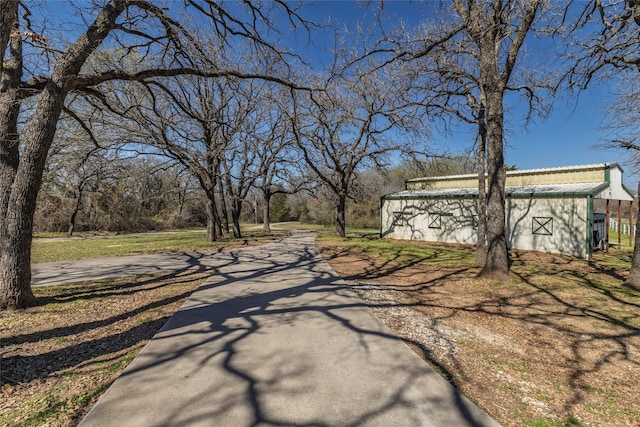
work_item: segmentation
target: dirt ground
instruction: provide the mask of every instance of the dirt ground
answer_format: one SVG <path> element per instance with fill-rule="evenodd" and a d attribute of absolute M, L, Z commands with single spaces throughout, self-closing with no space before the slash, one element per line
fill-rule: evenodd
<path fill-rule="evenodd" d="M 616 272 L 599 269 L 596 264 L 570 258 L 532 252 L 511 253 L 515 259 L 509 282 L 496 284 L 476 278 L 478 269 L 463 265 L 445 270 L 435 269 L 425 262 L 406 267 L 389 264 L 342 245 L 318 241 L 318 247 L 335 271 L 350 283 L 362 299 L 371 306 L 375 314 L 409 345 L 413 350 L 453 383 L 467 396 L 505 426 L 550 426 L 571 425 L 594 426 L 640 426 L 640 294 L 621 288 L 622 279 Z M 540 275 L 535 272 L 541 269 L 551 270 L 552 274 Z"/>
<path fill-rule="evenodd" d="M 2 346 L 0 373 L 1 386 L 0 413 L 0 426 L 75 426 L 113 381 L 117 378 L 127 365 L 185 300 L 211 273 L 192 270 L 178 274 L 154 275 L 103 281 L 98 283 L 80 283 L 69 286 L 36 288 L 35 293 L 44 302 L 41 306 L 13 312 L 0 312 L 0 342 Z"/>

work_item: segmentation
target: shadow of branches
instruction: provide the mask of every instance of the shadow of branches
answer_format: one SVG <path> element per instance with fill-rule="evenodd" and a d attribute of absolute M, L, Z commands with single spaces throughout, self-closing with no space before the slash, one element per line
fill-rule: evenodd
<path fill-rule="evenodd" d="M 377 425 L 419 425 L 428 422 L 439 425 L 493 425 L 492 421 L 454 388 L 450 386 L 404 347 L 395 335 L 369 314 L 369 309 L 327 265 L 313 247 L 314 233 L 294 233 L 277 245 L 230 252 L 218 258 L 216 272 L 165 325 L 94 408 L 83 425 L 99 425 L 106 415 L 115 423 L 125 419 L 112 414 L 125 414 L 129 423 L 140 424 L 185 425 L 199 423 L 242 425 L 357 426 L 371 422 Z"/>
<path fill-rule="evenodd" d="M 0 335 L 2 346 L 2 367 L 1 384 L 23 384 L 88 363 L 96 357 L 105 357 L 111 354 L 120 354 L 151 338 L 167 320 L 179 303 L 190 295 L 195 287 L 209 274 L 199 267 L 193 267 L 170 273 L 114 280 L 104 283 L 82 283 L 61 287 L 38 289 L 42 305 L 13 315 L 20 316 L 25 327 L 3 329 Z"/>
<path fill-rule="evenodd" d="M 390 261 L 363 256 L 361 252 L 342 247 L 331 251 L 328 258 L 334 269 L 351 280 L 355 290 L 400 337 L 448 379 L 480 401 L 484 407 L 491 407 L 494 402 L 506 407 L 500 421 L 512 426 L 522 422 L 512 419 L 515 412 L 523 413 L 523 402 L 534 402 L 529 409 L 532 418 L 541 407 L 560 420 L 575 413 L 601 424 L 621 424 L 633 422 L 640 413 L 634 411 L 640 404 L 634 387 L 640 376 L 640 324 L 637 317 L 640 295 L 621 286 L 624 272 L 565 256 L 551 256 L 536 252 L 512 251 L 511 280 L 505 284 L 475 278 L 473 266 L 461 263 L 460 268 L 440 270 L 438 262 L 421 261 L 409 266 L 386 267 Z M 496 384 L 489 399 L 481 392 L 487 384 Z M 418 328 L 428 332 L 417 334 Z"/>

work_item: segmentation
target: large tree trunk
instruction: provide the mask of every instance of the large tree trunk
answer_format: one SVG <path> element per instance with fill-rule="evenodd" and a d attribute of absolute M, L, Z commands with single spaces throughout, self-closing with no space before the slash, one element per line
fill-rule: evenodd
<path fill-rule="evenodd" d="M 496 280 L 508 280 L 509 264 L 506 236 L 505 191 L 506 173 L 504 163 L 503 134 L 503 95 L 499 83 L 495 81 L 486 87 L 491 90 L 485 92 L 487 100 L 487 163 L 488 175 L 487 208 L 487 254 L 486 261 L 479 276 Z"/>
<path fill-rule="evenodd" d="M 19 156 L 17 130 L 16 126 L 19 104 L 15 99 L 11 99 L 11 93 L 3 93 L 0 97 L 0 115 L 3 119 L 0 123 L 0 187 L 2 192 L 0 198 L 0 308 L 23 308 L 35 305 L 37 301 L 31 290 L 31 270 L 30 263 L 31 237 L 31 227 L 28 221 L 26 224 L 18 206 L 13 205 L 12 196 L 12 189 L 20 187 L 21 192 L 26 190 L 24 181 L 17 182 Z"/>
<path fill-rule="evenodd" d="M 24 288 L 21 284 L 31 280 L 24 273 L 24 268 L 30 268 L 29 264 L 22 267 L 16 265 L 25 254 L 15 254 L 14 239 L 7 215 L 9 210 L 9 201 L 19 162 L 19 143 L 17 133 L 17 121 L 19 109 L 19 105 L 12 96 L 11 92 L 0 93 L 0 135 L 0 263 L 5 264 L 0 266 L 0 308 L 11 308 L 31 306 L 35 304 L 35 299 L 29 287 Z M 18 280 L 22 276 L 25 280 Z"/>
<path fill-rule="evenodd" d="M 72 237 L 75 229 L 76 219 L 80 209 L 82 198 L 83 192 L 80 188 L 76 196 L 74 207 L 69 219 L 68 226 L 67 237 Z"/>
<path fill-rule="evenodd" d="M 640 201 L 638 204 L 638 209 L 636 213 L 636 221 L 635 242 L 630 273 L 628 277 L 623 284 L 623 286 L 629 288 L 640 291 L 640 244 L 638 243 L 640 238 Z M 640 180 L 638 183 L 638 194 L 640 198 Z"/>
<path fill-rule="evenodd" d="M 0 74 L 0 220 L 0 232 L 6 235 L 6 216 L 13 183 L 19 166 L 19 137 L 17 127 L 21 104 L 18 93 L 22 77 L 22 46 L 20 37 L 12 37 L 9 48 L 10 56 L 8 60 L 3 62 L 3 67 Z M 0 37 L 4 39 L 1 51 L 3 59 L 9 32 L 13 29 L 17 30 L 17 3 L 10 2 L 2 5 L 0 28 Z M 12 14 L 8 14 L 11 8 L 13 10 Z"/>
<path fill-rule="evenodd" d="M 101 10 L 95 22 L 58 60 L 54 68 L 52 76 L 37 98 L 35 111 L 22 134 L 24 146 L 13 180 L 7 172 L 12 169 L 11 161 L 14 151 L 19 147 L 13 147 L 18 138 L 10 136 L 13 125 L 12 111 L 18 105 L 15 97 L 7 110 L 0 110 L 0 127 L 2 150 L 0 154 L 0 185 L 3 189 L 0 202 L 2 207 L 0 233 L 0 308 L 21 308 L 33 305 L 36 301 L 31 290 L 31 243 L 36 202 L 42 179 L 48 152 L 54 137 L 58 120 L 63 106 L 66 95 L 85 61 L 114 27 L 116 18 L 126 8 L 126 3 L 113 1 Z M 1 88 L 10 94 L 16 88 L 6 70 L 10 65 L 16 67 L 13 74 L 20 75 L 22 66 L 21 53 L 18 45 L 20 37 L 18 33 L 11 41 L 11 60 L 15 61 L 14 65 L 4 63 Z M 15 41 L 16 49 L 12 48 Z M 0 96 L 5 97 L 4 91 Z"/>
<path fill-rule="evenodd" d="M 207 200 L 206 208 L 207 218 L 207 229 L 206 242 L 212 242 L 220 240 L 220 235 L 218 231 L 217 205 L 215 200 L 214 191 L 211 192 Z"/>
<path fill-rule="evenodd" d="M 232 202 L 232 207 L 231 211 L 233 226 L 233 234 L 235 238 L 242 238 L 240 226 L 240 219 L 242 208 L 242 199 L 234 199 Z"/>
<path fill-rule="evenodd" d="M 264 199 L 263 216 L 263 231 L 269 233 L 271 232 L 270 223 L 270 204 L 272 193 L 268 190 L 263 192 Z"/>
<path fill-rule="evenodd" d="M 341 237 L 346 237 L 346 197 L 343 193 L 338 196 L 338 202 L 336 206 L 335 215 L 336 227 L 335 232 L 336 236 Z"/>
<path fill-rule="evenodd" d="M 478 183 L 478 202 L 477 206 L 478 214 L 477 234 L 476 255 L 476 261 L 478 265 L 485 265 L 487 257 L 487 242 L 486 238 L 487 220 L 487 204 L 486 181 L 486 126 L 484 109 L 482 109 L 478 117 L 478 152 L 477 161 Z"/>
<path fill-rule="evenodd" d="M 0 224 L 0 230 L 4 229 L 6 225 L 4 220 L 6 216 L 13 183 L 19 166 L 19 141 L 17 127 L 18 115 L 19 117 L 20 104 L 16 97 L 15 91 L 0 92 L 0 217 L 3 221 Z"/>
<path fill-rule="evenodd" d="M 542 9 L 544 2 L 539 0 L 516 3 L 512 2 L 492 1 L 486 2 L 453 0 L 454 7 L 465 23 L 466 30 L 478 48 L 478 67 L 480 88 L 485 108 L 487 129 L 487 158 L 488 180 L 487 203 L 487 258 L 480 275 L 495 280 L 508 280 L 509 264 L 506 235 L 505 208 L 505 189 L 506 175 L 504 163 L 503 136 L 504 113 L 503 106 L 505 92 L 516 63 L 519 52 L 535 20 L 537 12 Z"/>
<path fill-rule="evenodd" d="M 20 164 L 12 184 L 2 230 L 0 250 L 0 308 L 21 308 L 33 305 L 37 302 L 31 290 L 31 243 L 33 228 L 33 218 L 47 155 L 55 133 L 57 121 L 61 111 L 65 95 L 58 85 L 50 83 L 38 98 L 38 106 L 32 120 L 24 133 L 25 146 Z"/>
<path fill-rule="evenodd" d="M 3 68 L 0 77 L 2 84 L 0 95 L 0 309 L 11 308 L 22 308 L 35 305 L 37 301 L 31 290 L 30 252 L 31 246 L 31 229 L 28 220 L 25 224 L 21 206 L 16 206 L 16 198 L 29 193 L 28 182 L 24 178 L 24 173 L 20 174 L 21 180 L 17 179 L 19 170 L 20 146 L 17 125 L 21 102 L 17 96 L 22 76 L 22 53 L 21 38 L 11 37 L 9 49 L 10 53 L 9 59 L 3 63 Z M 17 5 L 13 2 L 3 2 L 1 30 L 3 58 L 9 31 L 13 29 L 17 31 Z M 18 203 L 23 203 L 22 198 L 18 198 Z"/>

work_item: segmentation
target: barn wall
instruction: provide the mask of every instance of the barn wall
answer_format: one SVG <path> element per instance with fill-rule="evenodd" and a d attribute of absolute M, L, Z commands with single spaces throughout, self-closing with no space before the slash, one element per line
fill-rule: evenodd
<path fill-rule="evenodd" d="M 552 253 L 566 254 L 584 258 L 588 256 L 587 238 L 588 232 L 588 199 L 584 197 L 564 198 L 539 198 L 535 199 L 519 198 L 513 198 L 507 199 L 506 207 L 507 219 L 507 239 L 509 247 Z"/>
<path fill-rule="evenodd" d="M 384 200 L 381 218 L 382 223 L 381 232 L 383 237 L 399 239 L 435 241 L 454 243 L 476 244 L 476 205 L 474 199 L 433 199 L 411 200 L 405 199 L 401 200 Z"/>
<path fill-rule="evenodd" d="M 506 208 L 507 220 L 507 239 L 509 247 L 553 253 L 561 253 L 586 258 L 589 250 L 587 245 L 588 225 L 588 199 L 583 197 L 567 198 L 507 198 Z M 408 240 L 417 240 L 472 244 L 476 244 L 477 220 L 476 200 L 472 199 L 404 199 L 400 200 L 383 200 L 381 216 L 381 233 L 383 237 Z"/>

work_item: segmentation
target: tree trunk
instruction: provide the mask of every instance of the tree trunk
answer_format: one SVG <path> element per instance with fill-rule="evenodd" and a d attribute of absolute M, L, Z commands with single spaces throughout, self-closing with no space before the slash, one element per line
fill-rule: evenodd
<path fill-rule="evenodd" d="M 481 109 L 478 119 L 478 152 L 477 161 L 478 183 L 478 203 L 477 207 L 478 213 L 476 256 L 476 261 L 478 265 L 485 265 L 487 257 L 487 242 L 486 238 L 487 220 L 487 205 L 486 182 L 486 133 L 487 135 L 484 109 Z"/>
<path fill-rule="evenodd" d="M 22 44 L 19 36 L 11 39 L 9 49 L 10 55 L 9 59 L 3 62 L 3 68 L 0 74 L 0 205 L 0 231 L 3 237 L 6 233 L 6 216 L 13 184 L 19 165 L 19 151 L 18 120 L 21 106 L 21 102 L 18 97 L 18 90 L 20 86 L 22 77 Z M 4 4 L 1 14 L 2 20 L 0 29 L 2 37 L 14 28 L 17 32 L 17 3 Z M 3 43 L 1 51 L 4 55 L 6 47 Z M 8 14 L 11 8 L 13 12 Z M 0 242 L 4 243 L 4 239 Z"/>
<path fill-rule="evenodd" d="M 488 180 L 487 203 L 487 254 L 486 261 L 480 273 L 481 277 L 497 280 L 508 280 L 509 264 L 506 236 L 505 191 L 506 173 L 504 163 L 503 134 L 503 93 L 498 82 L 494 80 L 491 84 L 485 85 L 487 122 L 487 158 Z"/>
<path fill-rule="evenodd" d="M 20 211 L 16 211 L 18 207 L 12 205 L 11 197 L 18 170 L 19 157 L 17 131 L 16 127 L 19 102 L 6 102 L 7 97 L 3 93 L 0 97 L 0 117 L 5 118 L 0 123 L 0 186 L 2 192 L 0 199 L 0 309 L 13 308 L 24 308 L 36 305 L 37 301 L 31 290 L 31 274 L 30 255 L 32 234 L 29 222 L 25 223 L 20 219 Z M 9 113 L 5 110 L 16 110 Z"/>
<path fill-rule="evenodd" d="M 0 229 L 4 229 L 6 225 L 4 219 L 6 216 L 13 183 L 19 166 L 19 143 L 17 125 L 20 107 L 20 103 L 15 99 L 15 91 L 0 93 L 0 200 L 0 218 L 4 220 L 0 223 Z"/>
<path fill-rule="evenodd" d="M 263 219 L 263 231 L 267 233 L 271 233 L 270 222 L 270 209 L 271 199 L 272 193 L 268 190 L 263 193 L 264 198 Z"/>
<path fill-rule="evenodd" d="M 20 164 L 12 184 L 2 231 L 0 250 L 0 308 L 22 308 L 36 304 L 36 300 L 31 290 L 31 243 L 33 228 L 33 218 L 47 155 L 56 130 L 57 121 L 61 111 L 65 95 L 57 85 L 49 84 L 39 97 L 38 107 L 28 127 L 24 133 L 25 145 Z"/>
<path fill-rule="evenodd" d="M 336 226 L 335 232 L 336 236 L 344 238 L 346 235 L 346 197 L 343 193 L 338 196 L 338 202 L 336 206 L 335 214 Z"/>
<path fill-rule="evenodd" d="M 242 199 L 234 199 L 232 203 L 232 207 L 231 211 L 233 226 L 233 233 L 234 237 L 239 239 L 243 237 L 242 236 L 240 226 L 240 217 L 242 209 Z"/>
<path fill-rule="evenodd" d="M 217 214 L 217 208 L 215 198 L 212 191 L 207 200 L 206 208 L 207 218 L 207 230 L 206 241 L 211 242 L 218 241 L 220 237 L 218 230 L 217 221 L 218 223 Z"/>
<path fill-rule="evenodd" d="M 26 268 L 30 275 L 30 264 L 21 265 L 20 260 L 25 258 L 28 252 L 23 241 L 19 239 L 16 245 L 15 223 L 10 224 L 8 217 L 11 193 L 17 172 L 19 160 L 19 143 L 17 135 L 17 123 L 19 108 L 19 103 L 12 99 L 12 93 L 7 92 L 0 94 L 0 124 L 0 309 L 33 306 L 36 302 L 30 288 L 30 276 L 25 273 Z M 32 237 L 28 235 L 29 242 Z M 18 249 L 22 253 L 17 253 Z"/>
<path fill-rule="evenodd" d="M 73 234 L 75 230 L 75 224 L 78 211 L 78 209 L 74 209 L 74 210 L 70 216 L 69 222 L 68 224 L 67 237 L 69 238 L 73 237 Z"/>
<path fill-rule="evenodd" d="M 219 194 L 220 198 L 220 215 L 218 221 L 218 226 L 222 234 L 223 229 L 225 233 L 230 233 L 229 223 L 228 210 L 226 202 L 226 198 L 224 194 L 224 190 L 221 185 Z"/>
<path fill-rule="evenodd" d="M 37 300 L 31 290 L 31 265 L 30 261 L 31 251 L 31 234 L 24 229 L 14 229 L 9 242 L 11 245 L 11 250 L 0 253 L 0 308 L 4 309 L 8 308 L 13 309 L 30 307 L 37 304 Z"/>
<path fill-rule="evenodd" d="M 41 113 L 30 125 L 26 134 L 22 168 L 20 168 L 20 144 L 17 127 L 18 116 L 21 104 L 17 97 L 17 92 L 22 76 L 22 49 L 20 37 L 12 37 L 10 45 L 10 57 L 3 65 L 2 81 L 5 87 L 0 95 L 0 257 L 0 309 L 13 308 L 23 308 L 36 305 L 37 301 L 31 290 L 31 241 L 36 199 L 44 167 L 44 161 L 55 130 L 55 121 L 52 125 L 43 114 L 48 106 L 39 105 L 36 114 Z M 55 115 L 56 105 L 55 98 L 46 93 L 40 97 L 49 102 Z M 48 144 L 46 137 L 51 134 Z M 58 107 L 57 114 L 61 111 Z"/>
<path fill-rule="evenodd" d="M 624 287 L 640 291 L 640 244 L 638 243 L 640 238 L 640 203 L 638 203 L 638 209 L 636 215 L 636 221 L 635 242 L 631 266 L 630 273 L 628 277 L 623 284 Z M 638 183 L 639 198 L 640 196 L 640 180 Z"/>
<path fill-rule="evenodd" d="M 77 215 L 80 209 L 82 197 L 82 190 L 80 190 L 77 195 L 75 202 L 74 207 L 69 219 L 68 226 L 67 237 L 72 237 L 74 232 Z"/>
<path fill-rule="evenodd" d="M 177 193 L 178 197 L 178 211 L 174 218 L 173 223 L 174 221 L 174 226 L 177 225 L 181 228 L 185 225 L 185 219 L 183 218 L 184 214 L 184 208 L 186 201 L 186 190 L 180 189 Z"/>
<path fill-rule="evenodd" d="M 217 161 L 216 169 L 217 177 L 215 178 L 217 182 L 219 192 L 220 204 L 220 214 L 218 220 L 218 225 L 220 228 L 220 233 L 222 236 L 223 230 L 228 234 L 230 232 L 229 225 L 228 211 L 226 202 L 225 189 L 225 185 L 223 185 L 223 180 L 220 178 L 221 174 L 221 162 Z"/>
<path fill-rule="evenodd" d="M 12 88 L 0 94 L 0 225 L 0 308 L 24 308 L 35 305 L 37 301 L 31 290 L 31 275 L 30 254 L 32 234 L 28 222 L 21 221 L 19 207 L 12 205 L 12 192 L 15 184 L 27 184 L 22 180 L 18 183 L 16 179 L 18 173 L 19 159 L 19 143 L 17 125 L 20 103 L 16 98 L 16 91 Z M 19 84 L 21 72 L 21 64 L 7 63 L 5 65 L 5 75 L 11 72 L 13 78 L 18 80 L 13 82 Z M 8 72 L 7 67 L 15 68 Z M 22 191 L 28 190 L 21 187 Z"/>
<path fill-rule="evenodd" d="M 75 77 L 86 60 L 113 28 L 117 17 L 126 7 L 126 2 L 113 2 L 101 10 L 93 25 L 70 46 L 57 61 L 51 78 L 37 98 L 35 110 L 22 134 L 23 140 L 22 155 L 12 181 L 8 171 L 12 169 L 11 162 L 18 138 L 5 133 L 13 128 L 12 110 L 19 107 L 16 97 L 9 108 L 0 112 L 0 127 L 2 150 L 0 154 L 0 186 L 5 190 L 0 193 L 1 220 L 0 233 L 0 308 L 23 308 L 35 304 L 36 300 L 31 290 L 31 243 L 36 202 L 42 179 L 48 152 L 54 137 L 58 120 L 67 94 Z M 11 94 L 16 88 L 11 76 L 20 76 L 22 68 L 20 36 L 11 39 L 11 51 L 10 60 L 4 62 L 2 79 L 3 85 L 0 97 Z"/>

